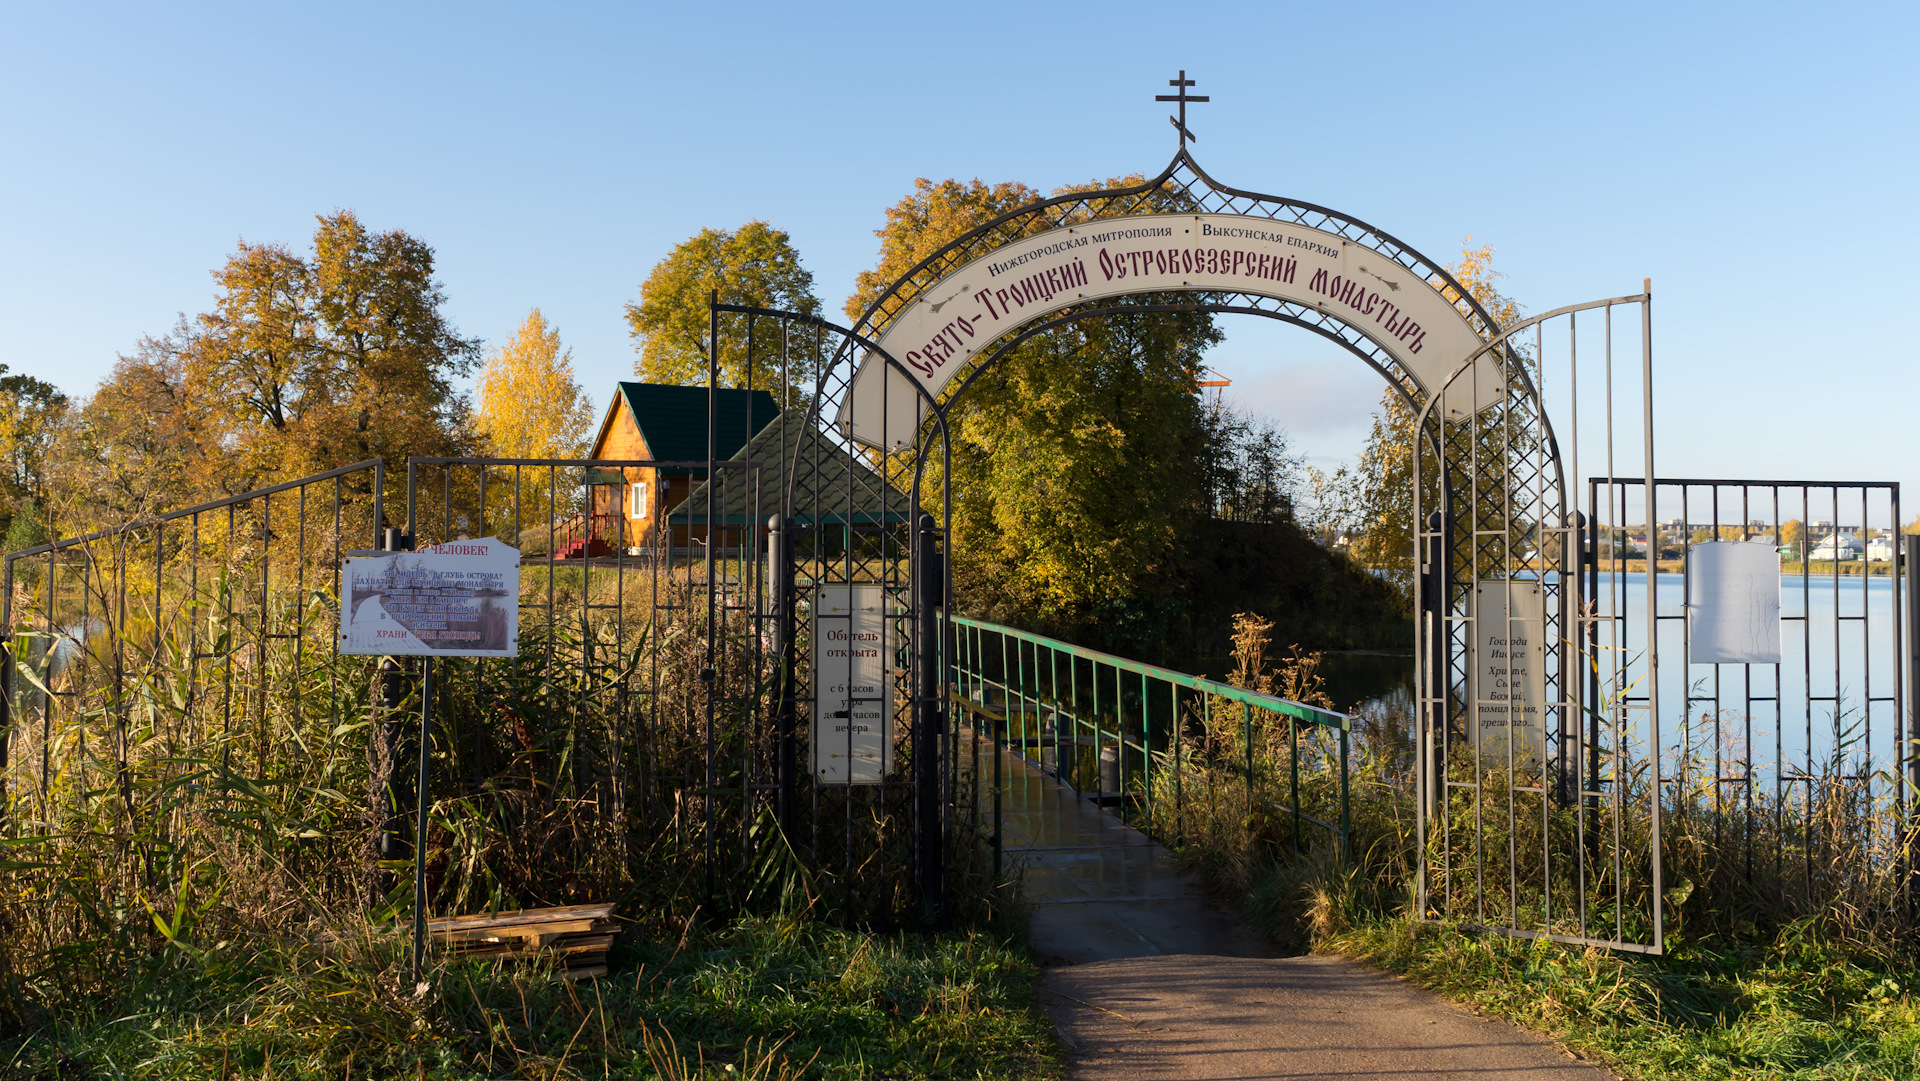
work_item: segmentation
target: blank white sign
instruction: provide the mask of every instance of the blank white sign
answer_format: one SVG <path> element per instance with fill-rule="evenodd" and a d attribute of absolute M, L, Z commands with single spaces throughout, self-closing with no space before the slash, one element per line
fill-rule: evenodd
<path fill-rule="evenodd" d="M 1689 632 L 1688 660 L 1695 663 L 1779 663 L 1781 659 L 1780 632 L 1780 572 L 1777 552 L 1771 544 L 1715 541 L 1692 545 L 1688 553 L 1686 610 Z"/>

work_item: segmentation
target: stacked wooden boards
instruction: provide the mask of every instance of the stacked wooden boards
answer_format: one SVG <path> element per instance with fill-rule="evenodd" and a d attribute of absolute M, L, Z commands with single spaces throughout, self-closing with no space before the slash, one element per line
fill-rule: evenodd
<path fill-rule="evenodd" d="M 613 904 L 592 904 L 448 917 L 428 921 L 430 936 L 454 959 L 476 959 L 494 957 L 525 959 L 545 951 L 557 954 L 569 979 L 603 975 L 607 970 L 608 951 L 619 928 L 612 917 Z"/>

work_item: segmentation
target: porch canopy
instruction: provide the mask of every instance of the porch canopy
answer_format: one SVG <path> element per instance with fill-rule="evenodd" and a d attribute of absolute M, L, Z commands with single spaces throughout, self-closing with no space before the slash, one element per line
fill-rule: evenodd
<path fill-rule="evenodd" d="M 863 461 L 797 415 L 780 414 L 727 460 L 759 462 L 757 475 L 745 470 L 718 470 L 721 487 L 716 494 L 715 523 L 722 527 L 765 523 L 768 516 L 780 510 L 783 492 L 791 476 L 794 481 L 792 524 L 872 526 L 913 521 L 915 510 L 912 500 Z M 705 525 L 709 482 L 700 483 L 668 516 L 670 524 Z"/>

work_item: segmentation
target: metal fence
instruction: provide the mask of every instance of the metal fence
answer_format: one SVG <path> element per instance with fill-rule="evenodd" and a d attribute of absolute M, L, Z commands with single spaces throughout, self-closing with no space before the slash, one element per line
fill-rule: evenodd
<path fill-rule="evenodd" d="M 1005 747 L 1129 823 L 1174 848 L 1214 830 L 1225 836 L 1251 827 L 1256 843 L 1281 846 L 1296 857 L 1319 848 L 1348 857 L 1351 837 L 1350 776 L 1352 719 L 1349 715 L 1119 657 L 1054 639 L 965 617 L 950 618 L 954 701 L 975 731 L 990 736 L 991 748 Z M 980 763 L 981 740 L 972 740 L 971 784 L 956 799 L 981 808 L 997 854 L 1001 844 L 1001 757 Z"/>
<path fill-rule="evenodd" d="M 1913 804 L 1916 728 L 1908 700 L 1909 626 L 1906 548 L 1898 483 L 1659 478 L 1648 493 L 1640 479 L 1592 478 L 1583 592 L 1590 612 L 1588 650 L 1627 657 L 1606 687 L 1594 671 L 1591 696 L 1665 718 L 1652 752 L 1659 762 L 1669 881 L 1683 881 L 1724 907 L 1761 906 L 1783 919 L 1823 910 L 1889 914 L 1902 907 L 1905 838 Z M 1778 566 L 1777 597 L 1771 578 L 1752 615 L 1763 654 L 1735 661 L 1691 618 L 1709 585 L 1705 558 L 1732 544 L 1755 547 L 1770 576 Z M 1657 733 L 1623 724 L 1617 734 L 1603 734 L 1596 715 L 1590 740 L 1650 741 Z M 1654 703 L 1645 657 L 1658 655 L 1668 673 Z M 1646 589 L 1651 570 L 1654 647 L 1650 649 Z M 1648 523 L 1642 506 L 1659 507 L 1658 520 Z"/>
<path fill-rule="evenodd" d="M 704 503 L 701 489 L 757 506 L 762 494 L 759 462 L 476 458 L 412 458 L 408 464 L 406 543 L 413 547 L 490 534 L 521 548 L 519 656 L 510 659 L 438 658 L 431 703 L 435 793 L 470 872 L 441 892 L 437 909 L 464 909 L 522 895 L 542 863 L 570 866 L 575 889 L 602 899 L 627 891 L 635 879 L 667 868 L 697 868 L 685 890 L 712 906 L 756 902 L 755 864 L 768 852 L 768 748 L 755 732 L 768 666 L 761 530 L 674 520 L 664 499 L 634 518 L 633 488 L 672 481 L 680 497 Z"/>
<path fill-rule="evenodd" d="M 352 549 L 374 547 L 381 520 L 384 466 L 376 460 L 7 554 L 0 582 L 0 626 L 6 633 L 0 667 L 0 782 L 5 784 L 3 830 L 17 858 L 18 883 L 38 910 L 21 937 L 22 948 L 99 941 L 117 917 L 155 899 L 184 898 L 199 866 L 218 857 L 234 870 L 233 893 L 259 893 L 263 907 L 298 896 L 326 903 L 359 899 L 368 869 L 361 793 L 341 793 L 337 771 L 364 752 L 343 753 L 342 733 L 358 731 L 368 715 L 371 662 L 337 654 L 335 613 L 341 557 Z"/>

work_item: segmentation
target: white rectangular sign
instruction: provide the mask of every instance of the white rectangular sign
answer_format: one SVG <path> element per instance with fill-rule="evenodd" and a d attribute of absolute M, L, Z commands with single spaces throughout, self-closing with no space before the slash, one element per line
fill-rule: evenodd
<path fill-rule="evenodd" d="M 1780 640 L 1780 575 L 1778 551 L 1769 543 L 1711 541 L 1690 545 L 1686 565 L 1688 660 L 1694 663 L 1778 663 L 1782 660 Z"/>
<path fill-rule="evenodd" d="M 520 588 L 519 551 L 495 538 L 445 543 L 415 552 L 372 553 L 346 558 L 342 570 L 340 652 L 354 655 L 517 657 L 518 605 Z"/>
<path fill-rule="evenodd" d="M 1469 671 L 1469 695 L 1472 705 L 1469 738 L 1479 750 L 1482 768 L 1498 768 L 1505 765 L 1510 744 L 1515 768 L 1538 769 L 1544 757 L 1546 712 L 1544 596 L 1539 582 L 1523 580 L 1478 582 L 1473 595 L 1473 654 Z"/>
<path fill-rule="evenodd" d="M 820 586 L 812 603 L 812 671 L 814 687 L 813 770 L 820 784 L 874 784 L 883 781 L 892 764 L 890 607 L 884 587 L 878 585 Z"/>

